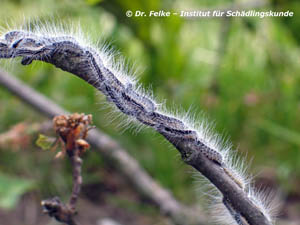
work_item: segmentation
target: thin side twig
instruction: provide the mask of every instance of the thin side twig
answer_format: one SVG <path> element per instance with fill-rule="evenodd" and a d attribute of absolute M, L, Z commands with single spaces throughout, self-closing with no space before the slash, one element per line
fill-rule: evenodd
<path fill-rule="evenodd" d="M 82 164 L 82 160 L 80 156 L 89 148 L 89 144 L 85 140 L 85 139 L 90 128 L 89 126 L 92 121 L 90 115 L 78 114 L 76 113 L 69 116 L 62 115 L 58 116 L 53 119 L 54 123 L 54 128 L 56 132 L 59 136 L 59 140 L 63 143 L 63 152 L 67 153 L 69 160 L 71 161 L 72 169 L 73 184 L 72 191 L 69 202 L 66 204 L 62 203 L 58 197 L 42 201 L 42 205 L 45 213 L 47 213 L 50 217 L 54 217 L 57 221 L 71 225 L 79 225 L 78 221 L 75 220 L 74 217 L 77 213 L 76 209 L 76 205 L 81 188 L 82 181 L 81 168 Z"/>
<path fill-rule="evenodd" d="M 78 196 L 80 192 L 82 183 L 81 168 L 82 164 L 82 160 L 79 156 L 79 155 L 76 154 L 70 157 L 70 158 L 72 166 L 73 172 L 72 171 L 73 179 L 73 184 L 72 193 L 69 201 L 69 205 L 72 210 L 75 210 L 78 197 Z"/>

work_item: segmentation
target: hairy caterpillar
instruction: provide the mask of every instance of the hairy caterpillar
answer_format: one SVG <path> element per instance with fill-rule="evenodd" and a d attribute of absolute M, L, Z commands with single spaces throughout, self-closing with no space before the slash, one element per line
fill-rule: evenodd
<path fill-rule="evenodd" d="M 53 28 L 44 27 L 40 31 L 22 30 L 16 30 L 8 32 L 0 38 L 0 58 L 9 58 L 22 57 L 22 64 L 27 65 L 36 60 L 44 61 L 52 64 L 59 68 L 72 73 L 80 77 L 101 91 L 106 97 L 108 101 L 113 103 L 119 111 L 147 126 L 151 127 L 161 134 L 175 146 L 186 160 L 197 151 L 201 153 L 224 171 L 248 197 L 253 205 L 260 211 L 263 216 L 267 218 L 269 224 L 274 223 L 270 210 L 267 206 L 266 199 L 260 199 L 252 187 L 248 178 L 245 178 L 244 171 L 239 168 L 241 166 L 235 164 L 231 154 L 230 147 L 221 145 L 220 140 L 214 136 L 210 136 L 207 128 L 203 125 L 198 129 L 184 119 L 164 113 L 162 106 L 157 103 L 142 90 L 130 76 L 124 76 L 124 71 L 120 69 L 109 53 L 104 49 L 97 49 L 88 44 L 83 40 L 77 39 L 75 35 L 68 35 Z M 230 218 L 222 221 L 222 223 L 243 225 L 252 223 L 234 207 L 229 199 L 221 196 L 218 200 L 222 207 L 223 212 L 218 212 L 217 216 L 230 214 Z"/>

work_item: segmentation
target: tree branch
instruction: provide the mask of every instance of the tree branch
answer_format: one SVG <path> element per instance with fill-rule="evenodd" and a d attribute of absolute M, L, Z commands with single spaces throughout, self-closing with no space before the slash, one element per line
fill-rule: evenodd
<path fill-rule="evenodd" d="M 7 58 L 22 57 L 22 65 L 30 65 L 34 60 L 38 60 L 50 63 L 61 69 L 79 77 L 96 88 L 106 96 L 108 101 L 112 102 L 122 112 L 132 118 L 134 118 L 143 124 L 153 128 L 167 139 L 181 154 L 184 161 L 203 174 L 222 194 L 227 203 L 231 205 L 237 214 L 240 214 L 250 225 L 270 225 L 271 223 L 261 209 L 254 204 L 254 200 L 251 200 L 247 193 L 247 189 L 251 188 L 244 182 L 245 188 L 237 182 L 229 172 L 220 152 L 207 144 L 208 140 L 204 140 L 193 128 L 189 128 L 184 122 L 177 118 L 166 115 L 158 109 L 157 104 L 150 98 L 139 92 L 135 84 L 130 80 L 122 81 L 115 71 L 116 67 L 111 67 L 111 64 L 105 64 L 106 57 L 100 54 L 105 52 L 97 52 L 97 50 L 81 44 L 72 37 L 65 37 L 59 40 L 55 37 L 43 36 L 25 31 L 12 31 L 3 35 L 4 39 L 0 40 L 0 58 Z M 116 64 L 112 59 L 110 63 Z"/>

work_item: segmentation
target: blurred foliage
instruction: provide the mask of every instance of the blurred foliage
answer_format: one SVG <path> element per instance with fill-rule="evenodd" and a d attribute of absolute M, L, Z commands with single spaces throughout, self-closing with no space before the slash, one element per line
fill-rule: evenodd
<path fill-rule="evenodd" d="M 22 195 L 28 191 L 33 189 L 34 185 L 33 181 L 29 179 L 24 179 L 16 177 L 10 176 L 4 174 L 0 174 L 0 207 L 7 209 L 10 209 L 14 207 L 17 203 L 19 199 Z"/>
<path fill-rule="evenodd" d="M 174 111 L 191 111 L 198 115 L 209 115 L 209 120 L 216 122 L 216 131 L 223 133 L 224 129 L 241 154 L 245 153 L 249 159 L 254 158 L 252 167 L 256 172 L 270 167 L 277 174 L 275 178 L 286 191 L 297 190 L 297 181 L 300 177 L 300 149 L 299 139 L 300 116 L 299 36 L 299 14 L 291 18 L 236 18 L 229 21 L 228 37 L 223 37 L 221 29 L 224 24 L 222 19 L 190 19 L 173 16 L 169 18 L 126 17 L 125 13 L 129 9 L 133 11 L 168 10 L 214 8 L 228 5 L 232 1 L 201 1 L 191 0 L 185 1 L 155 0 L 151 1 L 129 0 L 36 0 L 1 0 L 0 14 L 1 18 L 0 26 L 7 27 L 6 23 L 19 25 L 23 23 L 23 16 L 35 20 L 80 23 L 84 32 L 93 40 L 102 39 L 107 40 L 129 60 L 129 66 L 141 68 L 143 72 L 138 75 L 145 87 L 151 87 L 158 99 L 167 99 L 166 103 Z M 104 102 L 93 88 L 79 79 L 40 61 L 25 67 L 11 61 L 2 60 L 1 65 L 34 88 L 70 111 L 94 114 L 94 124 L 116 139 L 129 151 L 132 156 L 137 158 L 150 174 L 164 186 L 172 190 L 179 199 L 188 203 L 194 198 L 195 194 L 189 168 L 181 163 L 175 150 L 157 134 L 148 129 L 138 133 L 116 128 L 120 120 L 108 121 L 110 111 L 97 102 Z M 2 173 L 29 175 L 40 182 L 38 189 L 44 194 L 53 193 L 66 194 L 70 186 L 68 166 L 61 166 L 61 162 L 52 164 L 53 153 L 39 151 L 32 146 L 22 150 L 22 160 L 19 160 L 21 153 L 0 148 L 0 169 Z M 43 120 L 41 116 L 1 87 L 0 92 L 0 132 L 21 121 L 32 121 Z M 84 174 L 85 182 L 94 182 L 102 177 L 94 174 L 105 164 L 97 154 L 90 152 L 85 157 Z M 300 4 L 296 1 L 275 1 L 260 10 L 299 10 Z M 222 44 L 226 47 L 221 55 L 219 49 Z M 199 122 L 204 119 L 200 117 Z"/>

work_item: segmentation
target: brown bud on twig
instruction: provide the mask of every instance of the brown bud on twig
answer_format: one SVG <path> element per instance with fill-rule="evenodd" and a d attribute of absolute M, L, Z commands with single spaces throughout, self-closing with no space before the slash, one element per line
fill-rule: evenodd
<path fill-rule="evenodd" d="M 66 205 L 60 201 L 58 197 L 42 201 L 42 205 L 45 213 L 47 213 L 50 217 L 54 217 L 57 221 L 65 223 L 69 225 L 79 225 L 73 218 L 76 213 L 76 205 L 82 182 L 81 170 L 82 160 L 80 157 L 90 146 L 88 142 L 84 139 L 88 136 L 88 131 L 92 128 L 90 125 L 92 122 L 92 117 L 93 116 L 75 113 L 71 115 L 62 115 L 54 117 L 53 122 L 53 126 L 55 131 L 58 135 L 63 147 L 62 151 L 56 155 L 62 155 L 66 152 L 71 162 L 72 166 L 73 184 L 71 196 L 69 201 Z"/>

